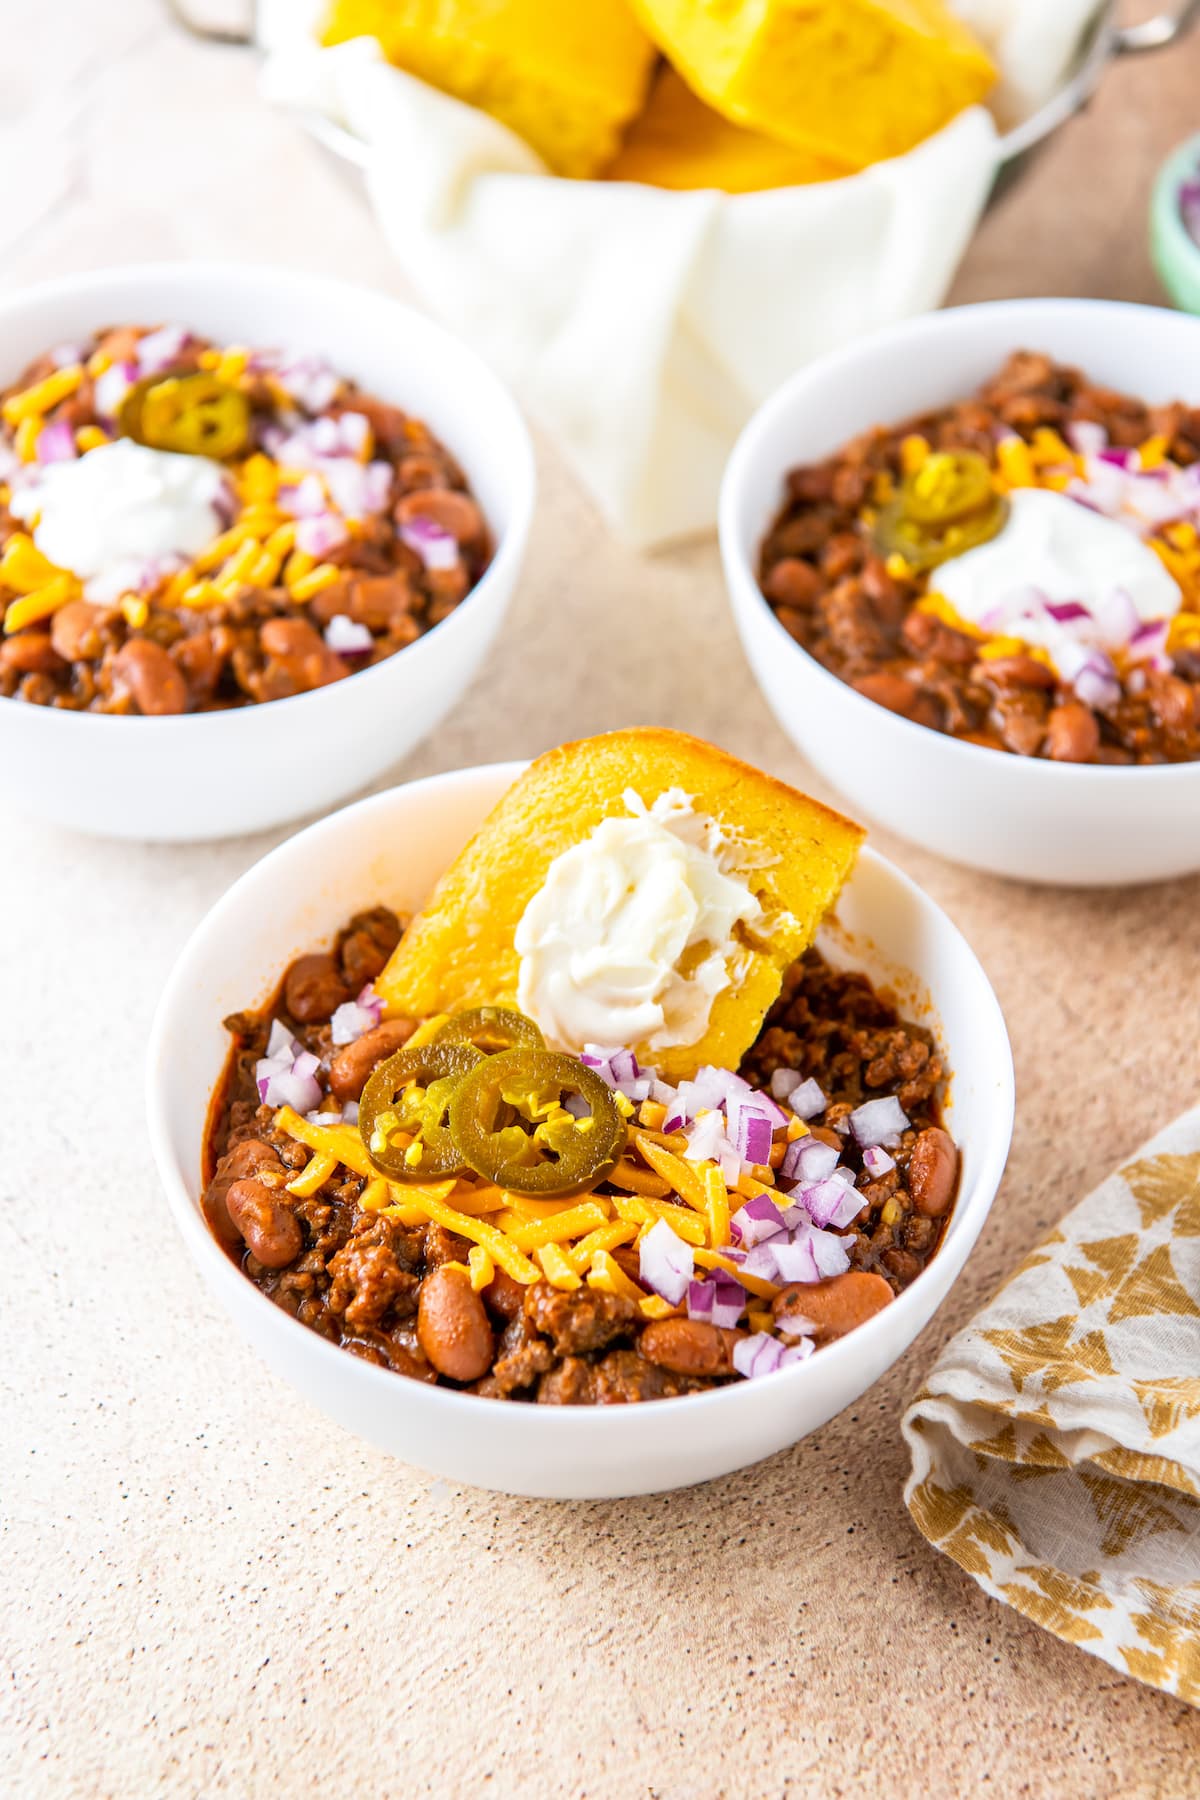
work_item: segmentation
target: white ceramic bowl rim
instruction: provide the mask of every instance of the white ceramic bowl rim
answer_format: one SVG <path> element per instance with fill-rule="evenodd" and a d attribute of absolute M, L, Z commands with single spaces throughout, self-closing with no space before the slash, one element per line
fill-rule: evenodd
<path fill-rule="evenodd" d="M 305 288 L 345 302 L 360 294 L 374 303 L 383 301 L 417 324 L 422 333 L 442 342 L 447 352 L 472 369 L 476 380 L 491 392 L 493 402 L 508 412 L 517 428 L 511 453 L 521 455 L 527 466 L 522 486 L 523 495 L 497 544 L 487 568 L 452 614 L 391 657 L 349 676 L 357 684 L 383 678 L 398 655 L 412 671 L 435 633 L 471 608 L 512 566 L 515 581 L 534 504 L 533 458 L 516 405 L 483 359 L 430 318 L 393 296 L 333 277 L 304 274 Z M 120 289 L 130 282 L 165 282 L 177 277 L 183 306 L 192 282 L 240 283 L 250 279 L 272 280 L 297 275 L 284 264 L 212 262 L 117 264 L 93 276 L 69 275 L 26 287 L 0 301 L 0 346 L 8 315 L 74 295 L 83 287 L 101 304 L 108 289 Z M 198 713 L 152 717 L 100 714 L 52 708 L 62 730 L 134 733 L 147 738 L 151 732 L 200 733 L 213 730 L 247 708 L 239 707 Z M 315 710 L 321 706 L 323 690 L 319 689 L 255 705 L 288 708 L 290 717 L 301 708 Z M 446 444 L 452 456 L 461 456 L 463 447 Z"/>
<path fill-rule="evenodd" d="M 310 846 L 337 833 L 347 815 L 387 810 L 393 803 L 395 788 L 357 802 L 306 828 L 251 866 L 205 916 L 182 951 L 160 999 L 150 1037 L 147 1061 L 147 1115 L 154 1156 L 181 1234 L 199 1263 L 246 1284 L 259 1308 L 266 1308 L 289 1330 L 303 1334 L 331 1371 L 342 1368 L 348 1379 L 374 1385 L 382 1398 L 394 1393 L 396 1381 L 409 1379 L 353 1356 L 282 1311 L 235 1266 L 210 1233 L 199 1206 L 198 1171 L 185 1170 L 174 1153 L 161 1072 L 168 1066 L 172 1015 L 194 1003 L 192 965 L 202 941 L 220 930 L 223 916 L 234 909 L 241 894 L 273 860 L 284 858 L 301 836 Z M 1005 1168 L 1014 1116 L 1012 1057 L 1003 1073 L 1005 1102 L 997 1107 L 971 1193 L 957 1200 L 950 1218 L 967 1237 L 978 1236 Z M 813 1368 L 832 1371 L 909 1317 L 921 1302 L 919 1275 L 888 1307 L 805 1362 L 758 1379 L 793 1383 L 814 1379 Z M 619 1433 L 626 1407 L 541 1407 L 524 1406 L 534 1433 Z M 704 1392 L 653 1401 L 650 1411 L 685 1408 L 691 1418 L 703 1407 L 712 1426 L 738 1401 L 741 1382 Z M 412 789 L 439 782 L 471 784 L 483 773 L 512 780 L 527 766 L 523 761 L 470 768 L 404 785 Z M 482 1407 L 490 1418 L 501 1401 L 439 1386 L 428 1391 L 465 1419 Z M 977 959 L 953 922 L 936 907 L 945 929 L 979 971 L 1002 1045 L 1008 1043 L 1001 1011 Z M 859 858 L 885 866 L 894 880 L 930 906 L 936 906 L 911 879 L 878 852 L 864 846 Z"/>
<path fill-rule="evenodd" d="M 890 346 L 899 353 L 936 339 L 941 332 L 953 330 L 959 317 L 993 318 L 1014 323 L 1014 347 L 1021 319 L 1050 310 L 1066 315 L 1082 308 L 1113 314 L 1115 326 L 1133 330 L 1146 313 L 1161 313 L 1187 324 L 1187 316 L 1167 309 L 1133 303 L 1081 298 L 1058 297 L 994 301 L 949 308 L 893 324 L 813 361 L 795 373 L 759 409 L 739 436 L 727 466 L 720 501 L 720 533 L 723 542 L 744 568 L 781 643 L 805 659 L 821 681 L 835 684 L 859 707 L 878 711 L 880 706 L 837 677 L 786 631 L 761 590 L 755 569 L 741 547 L 736 509 L 744 482 L 744 471 L 759 439 L 800 406 L 805 388 L 811 381 L 844 375 L 851 384 L 861 354 Z M 893 713 L 897 729 L 941 740 L 946 756 L 961 759 L 964 769 L 1002 755 L 1015 765 L 1037 769 L 1039 781 L 1072 784 L 1091 782 L 1196 780 L 1200 762 L 1144 765 L 1078 764 L 1017 756 L 954 738 Z M 1200 349 L 1200 318 L 1192 320 Z"/>

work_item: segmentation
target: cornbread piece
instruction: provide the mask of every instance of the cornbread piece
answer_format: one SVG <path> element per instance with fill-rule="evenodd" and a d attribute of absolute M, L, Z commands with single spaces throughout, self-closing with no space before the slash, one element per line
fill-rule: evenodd
<path fill-rule="evenodd" d="M 541 894 L 555 858 L 587 841 L 602 821 L 629 818 L 629 792 L 649 808 L 673 790 L 687 796 L 696 815 L 715 824 L 726 841 L 722 867 L 743 882 L 762 907 L 754 926 L 736 925 L 727 985 L 713 996 L 702 1035 L 686 1044 L 634 1046 L 670 1080 L 678 1080 L 705 1063 L 735 1068 L 780 990 L 783 972 L 805 950 L 848 875 L 864 833 L 855 823 L 704 742 L 664 729 L 630 729 L 567 745 L 538 758 L 514 784 L 439 883 L 375 984 L 389 1012 L 418 1017 L 517 998 L 521 961 L 514 938 L 531 900 Z M 702 946 L 684 954 L 699 962 Z"/>
<path fill-rule="evenodd" d="M 994 67 L 978 43 L 941 0 L 633 0 L 639 18 L 691 87 L 726 117 L 769 137 L 859 168 L 909 150 L 987 92 L 995 80 Z"/>
<path fill-rule="evenodd" d="M 609 180 L 637 182 L 675 190 L 718 189 L 730 193 L 742 193 L 828 181 L 853 172 L 851 165 L 779 142 L 731 122 L 697 98 L 676 71 L 666 66 L 655 84 L 648 105 L 629 130 L 619 156 L 606 173 Z"/>
<path fill-rule="evenodd" d="M 615 154 L 621 130 L 640 108 L 656 55 L 625 0 L 595 0 L 587 6 L 561 6 L 554 0 L 332 0 L 322 37 L 328 45 L 365 35 L 376 37 L 389 61 L 457 99 L 486 111 L 522 137 L 558 175 L 586 178 L 601 170 Z"/>

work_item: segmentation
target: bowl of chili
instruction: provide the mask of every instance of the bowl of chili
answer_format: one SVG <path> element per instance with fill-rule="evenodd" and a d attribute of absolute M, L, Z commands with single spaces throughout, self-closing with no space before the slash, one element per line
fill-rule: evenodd
<path fill-rule="evenodd" d="M 531 444 L 515 404 L 485 365 L 442 328 L 385 295 L 285 269 L 180 263 L 68 276 L 0 303 L 0 610 L 0 744 L 12 800 L 23 809 L 75 829 L 121 837 L 192 840 L 251 832 L 334 804 L 376 777 L 434 729 L 473 678 L 501 627 L 523 556 L 536 491 Z"/>
<path fill-rule="evenodd" d="M 881 333 L 800 372 L 763 407 L 741 438 L 724 477 L 720 531 L 727 586 L 742 642 L 768 702 L 797 747 L 856 809 L 949 859 L 1031 882 L 1094 885 L 1161 880 L 1200 869 L 1200 840 L 1190 825 L 1200 798 L 1200 678 L 1196 504 L 1200 496 L 1200 323 L 1166 310 L 1089 299 L 1003 301 L 939 312 Z M 913 491 L 938 485 L 966 510 L 939 523 L 913 512 Z M 983 466 L 987 505 L 973 508 L 968 477 Z"/>
<path fill-rule="evenodd" d="M 904 1090 L 914 1128 L 944 1130 L 962 1154 L 956 1198 L 920 1236 L 924 1253 L 875 1262 L 874 1282 L 893 1286 L 890 1302 L 803 1359 L 758 1378 L 680 1379 L 638 1338 L 646 1319 L 624 1323 L 624 1348 L 558 1355 L 573 1297 L 539 1281 L 533 1346 L 543 1359 L 521 1376 L 474 1360 L 469 1342 L 443 1357 L 424 1332 L 418 1287 L 468 1283 L 467 1271 L 444 1261 L 446 1219 L 452 1260 L 467 1255 L 430 1184 L 423 1202 L 426 1243 L 377 1242 L 368 1183 L 352 1174 L 362 1152 L 361 1126 L 394 1106 L 398 1077 L 461 1083 L 446 1100 L 450 1125 L 500 1078 L 489 1071 L 532 1054 L 525 1030 L 508 1019 L 470 1020 L 417 1051 L 379 1037 L 370 991 L 355 987 L 391 954 L 404 916 L 415 910 L 521 769 L 510 763 L 412 782 L 351 806 L 298 834 L 250 870 L 203 921 L 164 991 L 148 1052 L 149 1131 L 170 1207 L 199 1272 L 264 1360 L 337 1421 L 420 1467 L 482 1488 L 578 1499 L 657 1491 L 709 1479 L 790 1445 L 854 1400 L 902 1354 L 948 1293 L 980 1233 L 1004 1168 L 1012 1125 L 1013 1073 L 1004 1022 L 983 970 L 946 916 L 887 860 L 864 849 L 808 966 L 793 973 L 772 1026 L 742 1067 L 752 1086 L 799 1097 L 795 1072 L 771 1083 L 803 1031 L 828 1039 L 831 1007 L 859 1046 L 826 1074 L 826 1107 L 851 1068 L 889 1048 L 893 1059 L 873 1072 L 880 1097 Z M 321 1204 L 288 1190 L 279 1209 L 252 1187 L 264 1163 L 271 1182 L 299 1181 Z M 576 1065 L 550 1072 L 591 1106 L 597 1071 Z M 365 1299 L 367 1271 L 383 1311 L 355 1319 L 345 1297 Z M 631 1074 L 607 1065 L 599 1071 L 602 1088 Z M 499 1239 L 476 1229 L 473 1252 Z"/>

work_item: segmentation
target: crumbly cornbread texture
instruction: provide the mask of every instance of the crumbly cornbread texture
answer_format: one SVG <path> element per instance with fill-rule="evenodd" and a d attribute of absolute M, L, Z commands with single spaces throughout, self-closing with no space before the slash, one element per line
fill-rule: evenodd
<path fill-rule="evenodd" d="M 639 19 L 691 87 L 727 118 L 772 138 L 858 168 L 909 150 L 987 92 L 996 78 L 993 65 L 975 38 L 940 0 L 633 0 Z"/>
<path fill-rule="evenodd" d="M 642 105 L 656 49 L 624 0 L 589 0 L 589 5 L 562 5 L 556 0 L 332 0 L 322 36 L 329 45 L 360 36 L 375 36 L 389 61 L 450 95 L 489 113 L 524 138 L 556 174 L 587 178 L 613 159 L 621 131 Z"/>
<path fill-rule="evenodd" d="M 604 819 L 626 813 L 625 793 L 632 789 L 648 806 L 671 788 L 687 793 L 696 812 L 716 822 L 731 845 L 730 862 L 764 908 L 761 929 L 742 938 L 734 979 L 713 1001 L 706 1030 L 700 1040 L 646 1055 L 669 1082 L 689 1076 L 704 1063 L 735 1069 L 780 991 L 783 973 L 807 947 L 848 875 L 864 835 L 862 828 L 808 797 L 702 741 L 675 732 L 649 728 L 620 731 L 560 747 L 537 759 L 513 785 L 433 891 L 375 985 L 389 1011 L 418 1018 L 492 1002 L 514 1003 L 519 979 L 516 928 L 556 856 L 584 840 Z"/>

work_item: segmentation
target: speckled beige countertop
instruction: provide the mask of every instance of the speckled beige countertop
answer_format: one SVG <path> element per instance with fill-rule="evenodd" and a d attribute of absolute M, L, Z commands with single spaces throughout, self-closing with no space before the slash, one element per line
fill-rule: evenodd
<path fill-rule="evenodd" d="M 166 972 L 196 919 L 274 837 L 183 850 L 85 841 L 18 818 L 19 768 L 0 771 L 0 1229 L 5 1249 L 0 1367 L 0 1791 L 16 1796 L 356 1795 L 648 1797 L 1195 1795 L 1200 1716 L 1065 1646 L 989 1599 L 918 1537 L 904 1512 L 898 1414 L 942 1342 L 1070 1201 L 1200 1091 L 1200 880 L 1129 893 L 1038 892 L 963 872 L 875 835 L 962 925 L 992 975 L 1013 1032 L 1020 1102 L 1011 1166 L 987 1230 L 951 1299 L 908 1356 L 852 1411 L 774 1461 L 701 1489 L 630 1502 L 562 1506 L 437 1486 L 337 1430 L 259 1366 L 202 1289 L 161 1200 L 142 1125 L 141 1068 L 147 1026 Z M 174 36 L 153 0 L 0 0 L 0 285 L 128 257 L 247 256 L 395 282 L 359 198 L 289 126 L 257 105 L 247 58 Z M 639 720 L 705 733 L 789 778 L 804 771 L 757 698 L 730 626 L 711 545 L 648 562 L 621 551 L 544 444 L 540 512 L 508 642 L 448 727 L 395 777 L 535 751 L 566 736 Z M 956 297 L 1058 292 L 1156 298 L 1143 246 L 1147 185 L 1156 160 L 1195 123 L 1200 47 L 1113 73 L 1101 105 L 1060 139 L 984 225 Z M 684 664 L 674 649 L 684 638 L 708 649 Z"/>

